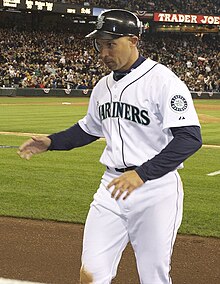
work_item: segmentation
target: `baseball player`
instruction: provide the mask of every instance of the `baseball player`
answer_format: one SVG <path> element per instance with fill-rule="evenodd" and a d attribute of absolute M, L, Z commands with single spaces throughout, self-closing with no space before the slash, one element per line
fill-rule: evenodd
<path fill-rule="evenodd" d="M 82 265 L 80 273 L 81 284 L 108 284 L 115 276 L 122 253 L 129 241 L 134 249 L 140 281 L 144 284 L 167 284 L 172 282 L 169 274 L 172 250 L 178 229 L 182 221 L 183 198 L 183 190 L 181 180 L 177 170 L 182 167 L 182 162 L 199 149 L 202 144 L 200 130 L 200 126 L 190 93 L 187 87 L 174 73 L 164 66 L 148 58 L 142 57 L 138 49 L 138 44 L 141 32 L 141 21 L 130 11 L 114 9 L 103 12 L 97 19 L 96 29 L 86 36 L 94 41 L 94 45 L 102 60 L 112 72 L 100 80 L 94 88 L 91 95 L 88 111 L 85 117 L 68 129 L 45 137 L 34 137 L 23 144 L 18 153 L 22 158 L 30 159 L 32 155 L 49 150 L 68 150 L 88 144 L 104 136 L 106 140 L 106 147 L 99 161 L 107 167 L 91 205 L 85 225 L 82 256 Z"/>

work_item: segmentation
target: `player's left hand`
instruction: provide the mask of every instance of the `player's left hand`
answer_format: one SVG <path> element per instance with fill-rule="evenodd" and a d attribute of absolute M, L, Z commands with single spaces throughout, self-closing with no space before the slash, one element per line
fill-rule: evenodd
<path fill-rule="evenodd" d="M 114 187 L 111 196 L 117 200 L 119 199 L 124 192 L 126 192 L 127 193 L 123 196 L 123 200 L 125 200 L 131 193 L 133 191 L 144 183 L 135 170 L 131 170 L 124 173 L 120 176 L 119 177 L 112 180 L 107 187 L 107 189 L 110 189 L 113 185 Z"/>

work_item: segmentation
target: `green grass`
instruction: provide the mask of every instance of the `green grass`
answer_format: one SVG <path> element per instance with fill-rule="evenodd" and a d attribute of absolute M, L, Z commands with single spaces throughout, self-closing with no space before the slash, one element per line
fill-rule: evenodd
<path fill-rule="evenodd" d="M 104 147 L 105 142 L 95 142 L 93 144 L 67 152 L 48 152 L 41 155 L 35 156 L 29 161 L 21 160 L 16 153 L 17 149 L 0 149 L 1 153 L 1 157 L 0 166 L 1 170 L 0 209 L 0 215 L 23 217 L 42 219 L 50 219 L 64 221 L 71 221 L 83 223 L 92 198 L 99 184 L 104 168 L 99 162 L 99 157 Z M 14 144 L 20 144 L 22 139 L 20 138 L 13 139 Z M 7 143 L 5 136 L 5 143 Z"/>
<path fill-rule="evenodd" d="M 180 230 L 181 233 L 195 234 L 203 236 L 211 236 L 220 237 L 220 197 L 220 175 L 212 176 L 208 176 L 207 174 L 220 170 L 220 149 L 207 148 L 202 148 L 194 155 L 187 160 L 184 164 L 184 169 L 180 170 L 179 172 L 183 181 L 185 197 L 184 208 L 184 215 L 182 224 Z"/>
<path fill-rule="evenodd" d="M 29 161 L 21 160 L 16 153 L 16 149 L 0 149 L 1 156 L 0 163 L 0 215 L 74 222 L 84 223 L 91 201 L 100 181 L 104 168 L 98 161 L 105 146 L 104 142 L 98 141 L 85 147 L 67 152 L 49 152 L 35 156 Z M 207 176 L 208 173 L 220 170 L 220 149 L 208 148 L 203 148 L 185 162 L 185 168 L 179 171 L 183 181 L 185 194 L 184 211 L 184 218 L 180 229 L 181 233 L 220 237 L 220 192 L 220 175 L 212 176 Z M 0 98 L 0 131 L 30 132 L 41 133 L 50 133 L 70 126 L 86 114 L 87 106 L 64 105 L 60 102 L 80 102 L 81 98 Z M 220 144 L 219 122 L 204 122 L 202 126 L 204 144 Z M 19 145 L 28 138 L 10 135 L 0 135 L 0 145 Z M 203 105 L 212 101 L 197 100 L 195 105 Z M 219 117 L 219 112 L 210 110 L 209 114 L 213 117 Z M 207 114 L 206 109 L 198 108 L 198 114 Z M 88 98 L 83 98 L 83 102 L 88 102 Z M 220 101 L 211 103 L 217 105 Z M 21 105 L 27 102 L 31 105 Z M 42 101 L 48 105 L 41 105 Z M 50 104 L 52 101 L 59 104 Z"/>
<path fill-rule="evenodd" d="M 220 100 L 196 100 L 194 101 L 197 112 L 201 120 L 202 128 L 203 144 L 208 144 L 219 145 L 220 143 Z M 207 107 L 203 107 L 205 103 Z"/>
<path fill-rule="evenodd" d="M 215 145 L 219 145 L 220 143 L 220 123 L 213 123 L 212 125 L 208 124 L 203 124 L 201 129 L 203 140 L 203 144 Z"/>
<path fill-rule="evenodd" d="M 87 110 L 88 98 L 81 98 L 81 102 L 79 98 L 26 98 L 0 98 L 0 114 L 1 122 L 0 131 L 8 131 L 40 133 L 51 133 L 70 126 L 84 116 Z M 75 103 L 82 102 L 86 105 L 65 105 L 61 103 L 64 102 Z"/>

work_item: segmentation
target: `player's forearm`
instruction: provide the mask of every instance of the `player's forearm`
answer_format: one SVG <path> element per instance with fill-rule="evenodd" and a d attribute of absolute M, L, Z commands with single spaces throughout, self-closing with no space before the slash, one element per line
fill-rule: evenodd
<path fill-rule="evenodd" d="M 136 169 L 136 171 L 144 182 L 148 180 L 152 180 L 160 177 L 166 174 L 171 171 L 175 170 L 181 163 L 198 150 L 202 145 L 202 140 L 199 126 L 190 126 L 188 127 L 183 127 L 175 128 L 171 129 L 174 136 L 173 140 L 157 155 L 153 159 L 149 160 Z"/>
<path fill-rule="evenodd" d="M 98 139 L 100 137 L 93 136 L 88 134 L 84 131 L 82 129 L 79 125 L 78 123 L 63 131 L 56 133 L 52 134 L 48 136 L 51 140 L 51 144 L 48 149 L 49 150 L 69 150 L 86 145 Z"/>

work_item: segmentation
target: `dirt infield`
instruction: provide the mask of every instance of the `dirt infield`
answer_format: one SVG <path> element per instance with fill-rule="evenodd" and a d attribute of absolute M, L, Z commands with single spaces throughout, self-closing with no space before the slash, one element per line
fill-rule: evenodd
<path fill-rule="evenodd" d="M 12 218 L 0 217 L 0 277 L 25 280 L 55 284 L 79 284 L 78 274 L 80 266 L 80 260 L 83 229 L 83 225 L 68 223 L 55 222 L 31 220 Z M 172 266 L 172 276 L 174 284 L 217 284 L 220 278 L 220 239 L 178 235 L 174 250 Z M 112 284 L 138 284 L 139 282 L 135 265 L 135 259 L 131 248 L 129 245 L 124 252 L 119 268 L 118 274 Z"/>

